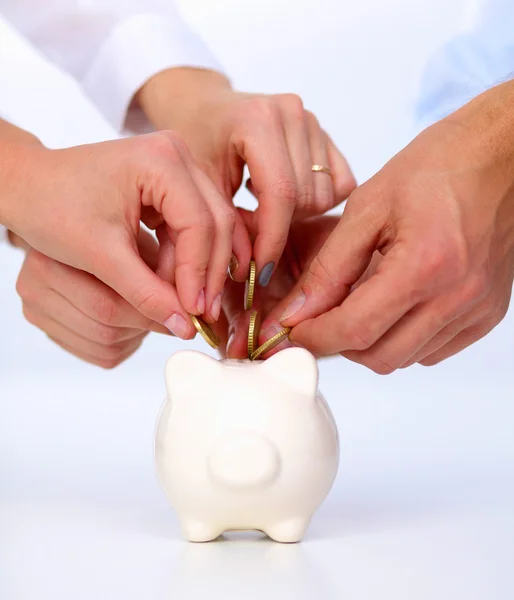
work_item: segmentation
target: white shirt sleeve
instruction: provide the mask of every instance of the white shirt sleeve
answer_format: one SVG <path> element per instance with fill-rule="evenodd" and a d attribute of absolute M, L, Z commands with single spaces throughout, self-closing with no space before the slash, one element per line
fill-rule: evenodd
<path fill-rule="evenodd" d="M 140 111 L 130 106 L 134 94 L 154 74 L 171 67 L 184 66 L 222 71 L 221 67 L 198 36 L 191 31 L 180 15 L 172 0 L 0 0 L 0 12 L 53 62 L 77 79 L 87 94 L 119 132 L 126 126 L 131 132 L 141 132 L 149 129 L 149 124 Z"/>
<path fill-rule="evenodd" d="M 6 228 L 2 225 L 0 223 L 0 244 L 8 241 L 7 233 L 8 233 Z"/>
<path fill-rule="evenodd" d="M 512 0 L 483 0 L 475 25 L 472 30 L 453 39 L 436 54 L 428 64 L 422 78 L 420 100 L 418 104 L 416 117 L 421 127 L 425 127 L 443 118 L 489 88 L 514 77 L 514 5 Z"/>

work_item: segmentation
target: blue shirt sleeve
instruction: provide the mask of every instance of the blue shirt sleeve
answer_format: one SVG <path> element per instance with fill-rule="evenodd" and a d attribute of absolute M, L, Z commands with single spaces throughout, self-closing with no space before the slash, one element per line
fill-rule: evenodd
<path fill-rule="evenodd" d="M 449 42 L 430 60 L 422 76 L 419 101 L 416 108 L 416 122 L 421 127 L 425 127 L 443 118 L 489 88 L 514 77 L 514 0 L 485 0 L 479 14 L 476 25 L 469 33 L 460 35 Z"/>

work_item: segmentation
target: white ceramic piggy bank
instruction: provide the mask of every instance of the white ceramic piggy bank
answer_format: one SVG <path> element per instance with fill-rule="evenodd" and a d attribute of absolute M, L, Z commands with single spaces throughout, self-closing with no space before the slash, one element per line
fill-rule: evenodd
<path fill-rule="evenodd" d="M 327 495 L 336 476 L 339 459 L 339 442 L 336 424 L 324 398 L 318 390 L 318 370 L 316 360 L 307 350 L 289 347 L 265 361 L 233 360 L 220 361 L 196 351 L 180 351 L 170 358 L 166 367 L 167 398 L 160 415 L 157 429 L 155 455 L 158 475 L 167 497 L 176 510 L 186 539 L 197 542 L 213 540 L 226 530 L 260 530 L 278 542 L 296 542 L 302 538 L 315 511 Z"/>

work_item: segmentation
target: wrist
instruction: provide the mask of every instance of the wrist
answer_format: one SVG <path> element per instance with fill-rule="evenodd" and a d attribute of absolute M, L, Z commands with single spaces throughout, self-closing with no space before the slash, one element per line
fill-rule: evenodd
<path fill-rule="evenodd" d="M 487 221 L 497 237 L 510 252 L 514 251 L 514 81 L 510 81 L 492 88 L 481 94 L 446 119 L 451 126 L 456 126 L 458 142 L 453 149 L 461 168 L 460 172 L 468 174 L 470 184 L 466 196 L 474 205 L 474 214 L 479 216 L 482 229 Z"/>
<path fill-rule="evenodd" d="M 182 123 L 191 121 L 205 105 L 209 103 L 219 94 L 224 95 L 232 91 L 230 81 L 223 75 L 215 71 L 195 68 L 181 68 L 167 69 L 150 78 L 135 96 L 134 102 L 139 105 L 149 120 L 156 129 L 179 129 Z"/>
<path fill-rule="evenodd" d="M 5 138 L 0 138 L 0 188 L 2 192 L 0 199 L 0 222 L 10 231 L 21 235 L 22 231 L 29 221 L 28 200 L 41 181 L 42 174 L 38 169 L 42 152 L 49 152 L 34 136 L 27 137 L 23 140 L 19 138 L 14 142 Z"/>
<path fill-rule="evenodd" d="M 509 188 L 514 184 L 514 81 L 509 81 L 492 88 L 476 97 L 461 108 L 442 121 L 458 127 L 462 133 L 462 145 L 460 154 L 468 160 L 470 156 L 475 156 L 476 164 L 497 178 L 499 183 L 507 184 Z"/>

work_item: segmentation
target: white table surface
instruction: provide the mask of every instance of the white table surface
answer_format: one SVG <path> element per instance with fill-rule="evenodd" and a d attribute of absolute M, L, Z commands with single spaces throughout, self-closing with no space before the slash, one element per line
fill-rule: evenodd
<path fill-rule="evenodd" d="M 511 375 L 480 383 L 479 377 L 449 379 L 444 369 L 411 369 L 388 378 L 372 377 L 363 369 L 338 360 L 322 364 L 321 383 L 337 419 L 342 437 L 342 458 L 340 472 L 332 492 L 315 517 L 303 543 L 282 546 L 255 534 L 237 534 L 218 542 L 196 545 L 181 541 L 177 522 L 156 481 L 152 459 L 153 426 L 163 395 L 161 368 L 139 378 L 135 375 L 147 352 L 155 356 L 170 342 L 154 336 L 141 355 L 114 372 L 100 374 L 86 366 L 68 370 L 68 357 L 59 356 L 62 373 L 12 378 L 2 389 L 2 418 L 0 426 L 0 540 L 0 597 L 7 600 L 152 599 L 240 598 L 423 599 L 511 600 L 514 595 L 514 499 L 513 388 Z"/>

